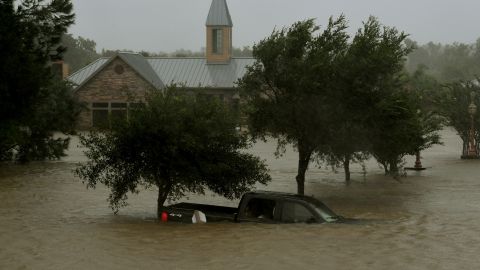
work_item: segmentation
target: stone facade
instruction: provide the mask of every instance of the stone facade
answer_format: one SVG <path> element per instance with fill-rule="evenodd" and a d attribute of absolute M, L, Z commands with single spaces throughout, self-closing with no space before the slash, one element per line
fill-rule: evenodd
<path fill-rule="evenodd" d="M 133 69 L 121 59 L 117 57 L 98 73 L 75 92 L 77 98 L 85 104 L 86 108 L 80 115 L 77 126 L 79 130 L 89 129 L 93 126 L 92 103 L 113 103 L 144 102 L 147 92 L 154 90 L 153 86 L 144 79 Z"/>
<path fill-rule="evenodd" d="M 155 78 L 151 73 L 156 73 L 143 58 L 127 56 L 120 53 L 108 62 L 103 62 L 107 66 L 91 64 L 100 71 L 91 77 L 89 68 L 84 70 L 87 75 L 83 76 L 78 74 L 72 75 L 72 81 L 79 85 L 75 93 L 78 99 L 86 105 L 86 109 L 80 115 L 77 128 L 83 130 L 89 129 L 101 122 L 107 123 L 107 127 L 116 121 L 109 121 L 115 117 L 120 117 L 128 119 L 128 109 L 145 101 L 147 93 L 156 89 L 162 89 L 164 83 L 172 83 L 168 81 L 162 82 L 163 74 L 156 74 L 162 85 L 157 85 Z M 232 24 L 227 5 L 225 0 L 213 1 L 209 14 L 215 19 L 206 25 L 206 66 L 215 66 L 212 70 L 212 77 L 216 76 L 218 81 L 224 83 L 226 76 L 236 69 L 229 66 L 232 62 Z M 186 90 L 188 94 L 210 98 L 218 98 L 234 108 L 238 108 L 239 98 L 238 91 L 233 87 L 216 87 L 214 82 L 211 87 L 202 87 L 201 82 L 197 89 L 194 85 Z M 189 71 L 192 77 L 198 76 L 199 68 Z M 225 66 L 224 75 L 219 75 L 215 71 L 221 71 Z M 152 81 L 155 87 L 145 79 L 142 75 Z M 170 73 L 174 67 L 163 72 Z M 224 21 L 217 21 L 218 18 L 224 18 Z M 185 72 L 191 67 L 184 67 Z M 233 83 L 238 78 L 231 78 Z M 214 44 L 213 36 L 217 37 Z M 175 76 L 172 81 L 176 81 Z M 181 70 L 175 72 L 184 72 Z"/>

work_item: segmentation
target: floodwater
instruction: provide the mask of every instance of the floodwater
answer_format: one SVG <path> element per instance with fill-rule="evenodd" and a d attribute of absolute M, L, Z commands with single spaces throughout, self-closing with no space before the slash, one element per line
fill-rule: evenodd
<path fill-rule="evenodd" d="M 423 153 L 423 165 L 429 168 L 423 172 L 409 172 L 408 176 L 397 181 L 382 175 L 382 170 L 373 162 L 368 162 L 366 176 L 359 166 L 353 168 L 353 184 L 344 186 L 341 170 L 336 173 L 327 168 L 309 168 L 306 193 L 319 198 L 341 215 L 369 220 L 366 224 L 346 225 L 271 225 L 222 223 L 201 225 L 181 224 L 160 224 L 155 221 L 155 191 L 149 190 L 130 196 L 130 205 L 114 216 L 106 203 L 108 191 L 101 187 L 89 190 L 71 174 L 78 162 L 84 161 L 81 150 L 74 141 L 69 156 L 60 162 L 33 163 L 27 166 L 7 165 L 0 167 L 0 269 L 405 269 L 480 269 L 480 161 L 459 160 L 461 143 L 452 130 L 443 131 L 445 145 L 435 147 Z M 258 143 L 251 151 L 266 159 L 270 165 L 273 182 L 262 189 L 295 192 L 296 154 L 289 150 L 283 158 L 276 160 L 273 155 L 275 143 Z M 189 201 L 236 205 L 219 197 L 191 195 Z M 413 159 L 409 157 L 407 165 L 413 165 Z"/>

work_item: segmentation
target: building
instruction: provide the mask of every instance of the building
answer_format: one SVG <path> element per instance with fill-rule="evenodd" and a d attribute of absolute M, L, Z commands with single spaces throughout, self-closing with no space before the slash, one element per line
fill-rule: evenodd
<path fill-rule="evenodd" d="M 198 58 L 148 58 L 138 54 L 121 52 L 110 58 L 101 58 L 76 72 L 67 78 L 75 85 L 75 94 L 78 99 L 86 104 L 87 108 L 81 113 L 78 128 L 83 129 L 108 125 L 109 119 L 117 117 L 128 118 L 128 109 L 144 102 L 148 91 L 159 90 L 172 83 L 183 85 L 192 94 L 214 96 L 230 104 L 237 103 L 239 98 L 238 92 L 235 88 L 235 82 L 245 74 L 246 66 L 254 64 L 254 58 L 240 58 L 232 57 L 233 24 L 226 0 L 212 0 L 206 23 L 206 57 Z"/>

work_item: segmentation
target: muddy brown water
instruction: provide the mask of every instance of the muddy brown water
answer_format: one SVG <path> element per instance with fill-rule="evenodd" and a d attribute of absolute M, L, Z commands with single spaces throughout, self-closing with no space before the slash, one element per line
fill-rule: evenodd
<path fill-rule="evenodd" d="M 0 166 L 0 269 L 480 269 L 480 161 L 459 160 L 460 141 L 453 131 L 447 129 L 443 134 L 445 145 L 435 147 L 423 153 L 423 163 L 429 170 L 419 173 L 411 172 L 399 182 L 383 176 L 380 168 L 373 162 L 368 162 L 366 176 L 358 166 L 353 168 L 353 184 L 344 186 L 341 171 L 335 173 L 328 169 L 311 167 L 308 173 L 306 193 L 321 199 L 338 213 L 348 217 L 368 219 L 369 223 L 357 225 L 269 225 L 224 223 L 200 225 L 174 224 L 160 224 L 155 221 L 155 190 L 148 190 L 129 197 L 130 205 L 115 216 L 108 207 L 106 200 L 108 191 L 101 187 L 88 191 L 82 183 L 73 177 L 72 172 L 77 163 L 85 160 L 75 141 L 68 157 L 59 162 L 34 163 L 27 166 L 7 165 Z M 260 189 L 295 192 L 296 154 L 289 150 L 284 157 L 278 160 L 273 157 L 275 143 L 258 143 L 251 151 L 266 159 L 270 165 L 273 183 Z M 236 201 L 231 202 L 209 194 L 205 196 L 190 196 L 184 199 L 196 202 L 235 205 Z M 409 165 L 413 164 L 413 158 L 408 158 Z"/>

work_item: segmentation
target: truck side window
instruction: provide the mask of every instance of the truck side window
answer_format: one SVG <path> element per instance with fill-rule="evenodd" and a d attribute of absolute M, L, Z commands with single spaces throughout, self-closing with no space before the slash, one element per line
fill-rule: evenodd
<path fill-rule="evenodd" d="M 248 219 L 249 218 L 272 219 L 273 221 L 276 202 L 273 200 L 256 198 L 252 198 L 248 203 L 245 209 L 245 215 Z"/>
<path fill-rule="evenodd" d="M 310 222 L 315 221 L 315 218 L 311 211 L 301 204 L 293 202 L 285 202 L 283 203 L 282 214 L 282 222 L 289 223 L 306 223 Z"/>

